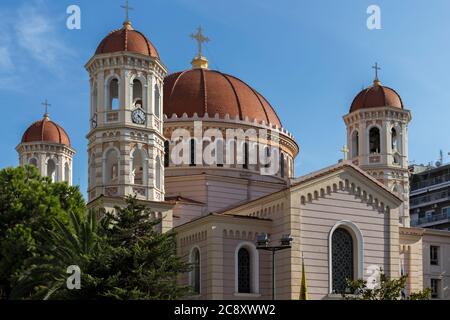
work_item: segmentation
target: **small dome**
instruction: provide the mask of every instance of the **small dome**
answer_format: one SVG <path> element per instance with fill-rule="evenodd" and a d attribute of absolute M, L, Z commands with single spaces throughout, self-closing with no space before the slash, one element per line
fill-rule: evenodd
<path fill-rule="evenodd" d="M 354 99 L 351 105 L 350 112 L 356 111 L 360 109 L 365 109 L 369 108 L 382 107 L 386 106 L 395 108 L 404 109 L 403 103 L 401 97 L 395 90 L 385 86 L 382 86 L 378 80 L 374 80 L 374 85 L 362 90 Z"/>
<path fill-rule="evenodd" d="M 133 29 L 130 22 L 125 22 L 121 29 L 110 32 L 100 43 L 96 50 L 95 54 L 99 54 L 119 52 L 125 51 L 138 53 L 155 58 L 155 59 L 159 59 L 159 55 L 155 47 L 146 36 L 142 33 L 138 31 Z"/>
<path fill-rule="evenodd" d="M 71 145 L 69 137 L 65 130 L 60 126 L 54 122 L 49 119 L 47 113 L 43 119 L 34 123 L 27 129 L 23 135 L 21 143 L 34 142 L 45 142 L 56 143 L 65 145 L 69 146 Z"/>
<path fill-rule="evenodd" d="M 263 121 L 267 124 L 270 123 L 282 128 L 281 122 L 273 108 L 267 100 L 258 92 L 241 80 L 233 76 L 217 71 L 204 68 L 194 68 L 182 72 L 178 72 L 167 76 L 164 81 L 164 113 L 169 117 L 175 114 L 179 117 L 182 117 L 184 113 L 191 117 L 196 113 L 201 117 L 206 113 L 213 118 L 217 112 L 222 119 L 227 113 L 233 120 L 237 117 L 243 121 L 247 116 L 249 120 L 255 119 L 259 122 Z"/>

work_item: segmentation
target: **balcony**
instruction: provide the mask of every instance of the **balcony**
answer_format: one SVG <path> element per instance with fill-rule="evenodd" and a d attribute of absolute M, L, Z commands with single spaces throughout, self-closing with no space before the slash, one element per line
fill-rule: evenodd
<path fill-rule="evenodd" d="M 416 219 L 412 219 L 411 222 L 412 226 L 418 226 L 425 227 L 437 224 L 448 222 L 450 222 L 450 210 L 447 210 L 447 212 L 436 214 L 426 217 Z"/>
<path fill-rule="evenodd" d="M 410 208 L 412 209 L 425 206 L 450 200 L 450 196 L 447 191 L 441 191 L 443 192 L 439 192 L 425 195 L 424 196 L 416 197 L 411 196 L 410 199 Z"/>
<path fill-rule="evenodd" d="M 450 182 L 450 174 L 446 174 L 437 177 L 424 180 L 419 182 L 413 183 L 411 185 L 411 191 L 412 191 L 433 186 Z"/>

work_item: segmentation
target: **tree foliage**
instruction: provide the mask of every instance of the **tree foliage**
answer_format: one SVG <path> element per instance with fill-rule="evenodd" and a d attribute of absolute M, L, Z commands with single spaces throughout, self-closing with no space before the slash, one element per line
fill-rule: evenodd
<path fill-rule="evenodd" d="M 189 265 L 176 255 L 176 244 L 174 232 L 160 233 L 156 228 L 161 221 L 150 217 L 150 211 L 144 206 L 138 204 L 136 198 L 129 197 L 125 208 L 116 207 L 114 213 L 105 213 L 97 224 L 96 213 L 92 210 L 86 218 L 71 214 L 69 227 L 61 222 L 56 221 L 58 228 L 53 231 L 49 230 L 43 234 L 47 239 L 45 256 L 29 260 L 27 270 L 22 276 L 12 294 L 14 298 L 55 299 L 177 299 L 189 293 L 190 288 L 177 285 L 177 276 L 181 273 L 189 271 Z M 81 290 L 68 289 L 66 284 L 67 268 L 71 265 L 78 265 L 81 270 Z"/>
<path fill-rule="evenodd" d="M 402 299 L 415 300 L 429 300 L 431 297 L 431 291 L 429 288 L 415 293 L 411 293 L 409 297 L 404 297 L 402 294 L 406 288 L 407 275 L 403 275 L 397 279 L 391 279 L 381 270 L 378 284 L 372 288 L 367 286 L 367 280 L 359 279 L 352 281 L 348 281 L 348 291 L 353 294 L 343 294 L 344 298 L 353 300 L 398 300 Z"/>
<path fill-rule="evenodd" d="M 24 271 L 25 261 L 41 253 L 40 251 L 46 240 L 38 237 L 43 230 L 55 230 L 55 219 L 67 224 L 69 218 L 68 211 L 78 216 L 84 215 L 85 207 L 83 198 L 77 187 L 72 187 L 65 183 L 52 183 L 49 178 L 40 176 L 35 166 L 0 169 L 0 298 L 7 299 L 20 274 Z"/>

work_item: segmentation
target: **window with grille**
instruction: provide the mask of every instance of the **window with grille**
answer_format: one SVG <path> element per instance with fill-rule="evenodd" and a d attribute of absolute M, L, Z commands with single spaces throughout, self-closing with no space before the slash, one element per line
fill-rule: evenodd
<path fill-rule="evenodd" d="M 238 292 L 241 293 L 250 293 L 251 291 L 251 277 L 250 270 L 251 264 L 250 259 L 250 255 L 249 251 L 245 248 L 241 248 L 238 252 Z"/>
<path fill-rule="evenodd" d="M 346 229 L 338 228 L 333 232 L 332 239 L 332 288 L 334 293 L 342 293 L 346 291 L 347 285 L 347 280 L 353 280 L 354 270 L 354 263 L 353 240 L 351 235 Z"/>

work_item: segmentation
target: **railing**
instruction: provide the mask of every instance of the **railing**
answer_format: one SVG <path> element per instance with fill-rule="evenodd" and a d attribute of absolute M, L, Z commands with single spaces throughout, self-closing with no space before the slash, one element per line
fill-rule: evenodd
<path fill-rule="evenodd" d="M 450 211 L 446 211 L 448 212 L 433 215 L 426 217 L 422 218 L 414 219 L 411 220 L 411 224 L 414 226 L 416 226 L 428 223 L 446 220 L 449 220 L 450 218 Z"/>
<path fill-rule="evenodd" d="M 424 180 L 419 182 L 413 183 L 411 185 L 411 189 L 412 191 L 415 190 L 428 187 L 450 181 L 450 174 L 447 174 L 433 178 Z"/>
<path fill-rule="evenodd" d="M 440 200 L 445 200 L 449 198 L 449 195 L 447 191 L 441 191 L 443 192 L 439 192 L 426 195 L 415 198 L 410 197 L 410 206 L 412 207 L 427 203 L 428 203 Z"/>

